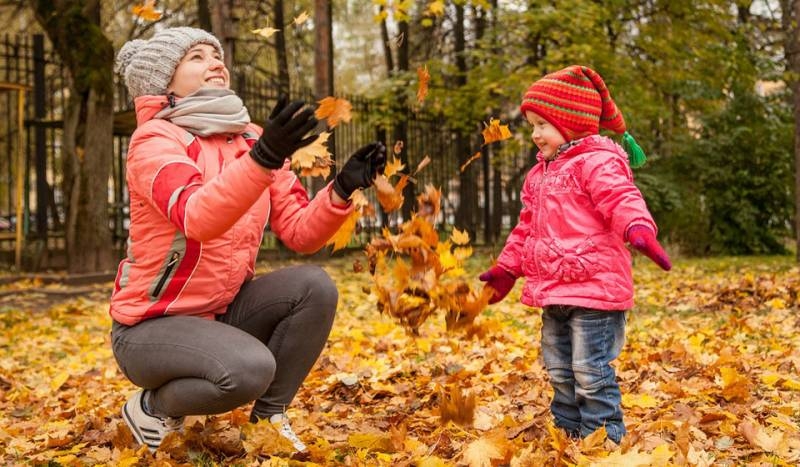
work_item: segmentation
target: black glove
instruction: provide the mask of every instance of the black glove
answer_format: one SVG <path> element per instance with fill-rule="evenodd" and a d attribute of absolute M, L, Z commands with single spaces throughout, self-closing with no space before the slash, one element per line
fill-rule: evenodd
<path fill-rule="evenodd" d="M 287 106 L 287 98 L 283 95 L 278 101 L 264 125 L 262 134 L 251 150 L 250 154 L 253 159 L 265 168 L 278 169 L 282 167 L 286 159 L 299 149 L 310 144 L 316 139 L 318 135 L 304 136 L 317 125 L 318 121 L 314 116 L 314 110 L 309 107 L 298 113 L 297 112 L 306 104 L 300 100 L 294 101 Z"/>
<path fill-rule="evenodd" d="M 347 200 L 356 189 L 363 189 L 372 186 L 377 175 L 383 172 L 386 162 L 386 148 L 381 142 L 374 142 L 362 147 L 352 154 L 334 180 L 333 189 L 342 199 Z"/>

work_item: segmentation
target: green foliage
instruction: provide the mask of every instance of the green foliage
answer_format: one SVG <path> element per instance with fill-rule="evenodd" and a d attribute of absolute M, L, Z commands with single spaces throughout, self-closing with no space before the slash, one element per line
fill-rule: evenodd
<path fill-rule="evenodd" d="M 673 184 L 681 200 L 680 204 L 660 206 L 661 195 L 655 209 L 665 230 L 682 245 L 687 252 L 697 254 L 786 254 L 784 240 L 790 236 L 793 210 L 793 150 L 791 113 L 783 96 L 761 97 L 748 88 L 737 88 L 722 111 L 701 118 L 702 129 L 697 140 L 688 141 L 664 167 L 671 175 L 665 182 Z M 670 207 L 676 208 L 672 213 L 667 212 Z"/>

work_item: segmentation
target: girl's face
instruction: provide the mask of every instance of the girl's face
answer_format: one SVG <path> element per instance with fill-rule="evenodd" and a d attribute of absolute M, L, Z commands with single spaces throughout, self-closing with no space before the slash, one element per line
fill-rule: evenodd
<path fill-rule="evenodd" d="M 197 44 L 190 49 L 181 60 L 176 69 L 167 91 L 173 93 L 178 97 L 184 97 L 204 87 L 210 87 L 228 89 L 230 84 L 229 74 L 216 48 L 208 44 Z"/>
<path fill-rule="evenodd" d="M 537 114 L 529 110 L 525 112 L 525 116 L 532 128 L 532 140 L 541 152 L 543 158 L 548 161 L 553 159 L 557 153 L 559 147 L 566 142 L 562 134 L 551 124 L 546 120 Z"/>

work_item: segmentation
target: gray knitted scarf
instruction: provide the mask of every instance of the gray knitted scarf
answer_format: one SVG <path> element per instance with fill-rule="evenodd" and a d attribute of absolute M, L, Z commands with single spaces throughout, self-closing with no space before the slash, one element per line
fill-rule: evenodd
<path fill-rule="evenodd" d="M 167 106 L 156 114 L 155 118 L 164 119 L 185 129 L 191 133 L 202 136 L 207 136 L 217 134 L 237 134 L 242 133 L 250 122 L 249 114 L 241 99 L 232 91 L 228 89 L 210 88 L 203 88 L 185 97 L 174 100 L 170 98 L 171 105 Z"/>

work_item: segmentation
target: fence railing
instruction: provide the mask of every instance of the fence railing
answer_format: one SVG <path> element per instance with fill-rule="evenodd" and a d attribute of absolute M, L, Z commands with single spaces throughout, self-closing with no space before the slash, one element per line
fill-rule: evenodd
<path fill-rule="evenodd" d="M 0 251 L 4 246 L 2 231 L 13 231 L 16 224 L 12 179 L 18 169 L 23 170 L 26 183 L 24 193 L 25 216 L 22 220 L 26 237 L 48 239 L 43 248 L 61 248 L 64 222 L 64 200 L 62 195 L 61 136 L 68 87 L 64 70 L 58 58 L 42 36 L 5 35 L 0 42 L 0 80 L 30 86 L 32 90 L 25 109 L 25 128 L 16 128 L 14 96 L 9 93 L 0 93 L 0 106 L 5 110 L 0 118 L 0 148 L 7 157 L 0 157 Z M 417 194 L 429 183 L 442 191 L 442 223 L 449 226 L 455 222 L 459 205 L 460 163 L 464 155 L 456 153 L 455 132 L 448 130 L 441 117 L 423 112 L 395 111 L 390 122 L 383 107 L 376 101 L 357 96 L 337 96 L 349 99 L 354 109 L 352 122 L 337 126 L 333 134 L 331 149 L 338 167 L 360 146 L 376 139 L 383 141 L 392 152 L 395 125 L 402 121 L 406 131 L 404 149 L 410 171 L 427 155 L 433 162 L 415 177 Z M 522 182 L 519 171 L 528 165 L 525 152 L 489 166 L 477 165 L 470 170 L 491 170 L 493 175 L 473 177 L 481 209 L 474 217 L 477 225 L 456 227 L 482 231 L 489 217 L 500 215 L 505 229 L 515 219 L 519 204 L 516 197 Z M 125 182 L 125 159 L 129 136 L 135 124 L 132 105 L 121 83 L 117 83 L 114 102 L 115 114 L 114 155 L 108 190 L 110 226 L 115 244 L 122 250 L 127 237 L 129 199 Z M 276 87 L 233 70 L 232 84 L 255 122 L 263 121 L 278 98 Z M 16 168 L 12 158 L 19 130 L 25 132 L 26 167 Z M 492 188 L 502 191 L 502 206 L 492 206 L 492 197 L 485 196 L 484 186 L 490 180 L 501 180 L 501 185 Z M 362 227 L 368 231 L 399 220 L 398 213 L 366 221 Z M 358 246 L 370 238 L 364 234 L 355 237 L 353 246 Z M 303 91 L 298 96 L 310 101 L 311 92 Z M 303 181 L 311 191 L 314 184 L 309 180 Z M 276 243 L 266 235 L 268 248 Z"/>

